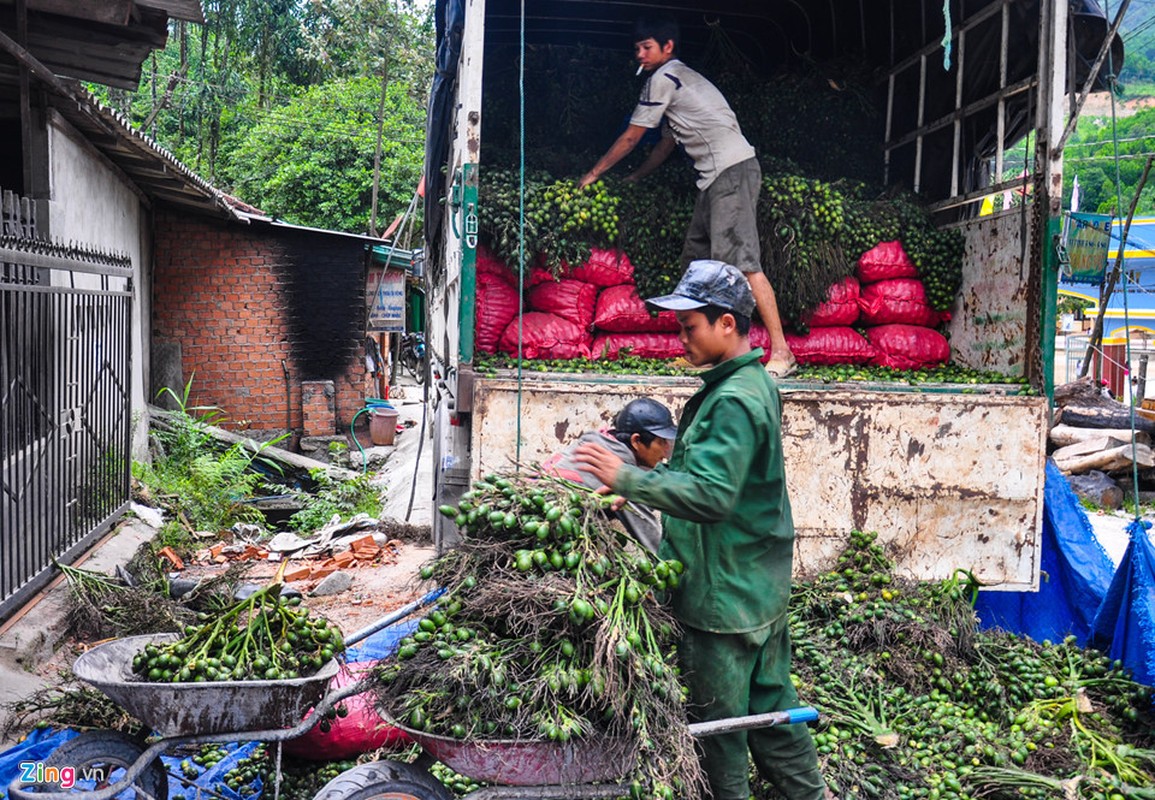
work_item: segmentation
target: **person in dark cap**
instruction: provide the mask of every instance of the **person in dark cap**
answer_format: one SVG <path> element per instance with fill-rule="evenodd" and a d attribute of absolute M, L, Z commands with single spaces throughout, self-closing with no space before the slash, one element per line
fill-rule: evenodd
<path fill-rule="evenodd" d="M 790 677 L 791 653 L 787 609 L 791 583 L 794 531 L 783 458 L 780 397 L 775 382 L 760 366 L 761 348 L 751 349 L 748 333 L 755 302 L 745 275 L 733 266 L 716 260 L 693 261 L 672 294 L 647 300 L 652 307 L 675 310 L 687 361 L 710 369 L 700 374 L 703 385 L 684 407 L 670 461 L 644 472 L 593 440 L 575 450 L 574 459 L 615 493 L 663 512 L 662 557 L 678 559 L 686 567 L 678 590 L 671 594 L 671 606 L 683 629 L 677 657 L 691 697 L 690 714 L 703 721 L 783 710 L 799 705 Z M 801 725 L 787 725 L 706 737 L 699 741 L 705 771 L 714 800 L 746 800 L 749 796 L 748 751 L 760 774 L 791 800 L 821 800 L 828 796 L 809 729 Z"/>
<path fill-rule="evenodd" d="M 669 456 L 677 430 L 670 410 L 660 402 L 649 398 L 639 398 L 630 402 L 620 410 L 610 430 L 585 432 L 578 440 L 563 451 L 546 460 L 542 465 L 543 472 L 565 478 L 595 489 L 602 487 L 602 481 L 592 475 L 585 467 L 574 460 L 574 452 L 582 443 L 595 442 L 624 461 L 645 470 L 651 469 Z M 656 554 L 661 538 L 661 525 L 654 512 L 636 503 L 630 503 L 616 511 L 616 515 L 639 543 Z"/>

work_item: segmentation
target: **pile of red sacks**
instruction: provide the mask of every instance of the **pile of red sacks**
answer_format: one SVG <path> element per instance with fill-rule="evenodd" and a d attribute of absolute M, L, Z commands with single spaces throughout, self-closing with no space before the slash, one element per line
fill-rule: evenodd
<path fill-rule="evenodd" d="M 797 360 L 804 364 L 861 364 L 907 370 L 943 363 L 950 359 L 949 341 L 935 328 L 949 319 L 949 312 L 936 312 L 929 304 L 923 284 L 917 277 L 917 269 L 897 240 L 878 244 L 859 258 L 855 277 L 849 277 L 830 288 L 827 300 L 806 318 L 810 333 L 804 336 L 787 335 L 787 341 Z M 866 336 L 861 335 L 855 327 L 865 328 Z"/>
<path fill-rule="evenodd" d="M 673 312 L 651 313 L 638 294 L 633 279 L 633 266 L 625 252 L 594 248 L 588 261 L 576 267 L 566 267 L 557 278 L 545 269 L 533 268 L 526 283 L 525 312 L 519 317 L 519 296 L 516 273 L 482 247 L 478 249 L 475 347 L 480 353 L 517 355 L 519 337 L 524 359 L 618 358 L 624 349 L 636 357 L 667 359 L 684 353 L 677 336 L 678 324 Z M 855 277 L 848 277 L 829 289 L 828 299 L 806 318 L 810 330 L 805 336 L 786 335 L 796 359 L 803 364 L 864 364 L 908 370 L 948 361 L 950 353 L 947 339 L 934 328 L 950 316 L 931 309 L 916 269 L 899 242 L 883 242 L 860 257 Z M 766 350 L 764 361 L 770 358 L 769 336 L 761 325 L 753 325 L 751 343 Z M 854 328 L 865 327 L 866 337 Z"/>

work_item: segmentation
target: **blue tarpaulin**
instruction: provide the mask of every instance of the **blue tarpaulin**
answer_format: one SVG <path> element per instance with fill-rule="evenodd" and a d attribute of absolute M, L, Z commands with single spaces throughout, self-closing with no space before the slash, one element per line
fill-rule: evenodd
<path fill-rule="evenodd" d="M 1129 526 L 1130 541 L 1111 585 L 1094 619 L 1092 644 L 1113 658 L 1120 660 L 1132 671 L 1135 680 L 1143 684 L 1155 686 L 1155 550 L 1147 533 L 1152 523 L 1136 519 Z"/>
<path fill-rule="evenodd" d="M 1057 641 L 1074 634 L 1082 646 L 1088 643 L 1096 613 L 1108 592 L 1115 569 L 1112 561 L 1097 539 L 1082 507 L 1066 479 L 1053 463 L 1048 462 L 1046 469 L 1041 556 L 1041 581 L 1038 593 L 980 591 L 977 611 L 984 627 L 1002 629 L 1029 636 L 1037 641 L 1049 640 Z"/>

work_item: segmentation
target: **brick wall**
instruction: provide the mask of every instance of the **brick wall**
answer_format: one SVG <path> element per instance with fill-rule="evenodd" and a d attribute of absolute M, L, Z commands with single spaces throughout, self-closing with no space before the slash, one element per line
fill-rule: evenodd
<path fill-rule="evenodd" d="M 359 241 L 329 234 L 292 231 L 256 224 L 244 226 L 159 208 L 155 214 L 155 254 L 153 284 L 153 338 L 162 353 L 179 353 L 179 369 L 152 370 L 193 380 L 190 404 L 219 406 L 228 417 L 221 426 L 264 432 L 302 429 L 301 388 L 303 381 L 333 380 L 338 430 L 346 430 L 353 415 L 363 406 L 368 387 L 362 355 L 364 314 L 363 246 Z"/>

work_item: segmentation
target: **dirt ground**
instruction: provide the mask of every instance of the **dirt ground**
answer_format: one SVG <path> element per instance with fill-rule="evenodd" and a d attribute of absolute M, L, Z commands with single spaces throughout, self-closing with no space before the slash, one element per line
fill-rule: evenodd
<path fill-rule="evenodd" d="M 433 587 L 422 584 L 418 575 L 421 565 L 433 557 L 435 552 L 431 545 L 404 540 L 395 540 L 396 557 L 385 557 L 379 563 L 359 564 L 343 570 L 354 579 L 350 588 L 338 594 L 318 597 L 309 594 L 319 581 L 306 580 L 286 584 L 302 593 L 304 606 L 337 624 L 346 636 L 370 624 L 423 595 Z M 247 579 L 257 584 L 273 579 L 279 564 L 274 562 L 256 562 L 247 575 Z M 192 579 L 212 576 L 224 570 L 221 566 L 192 564 L 181 573 L 181 577 Z M 290 566 L 298 562 L 290 559 Z"/>

